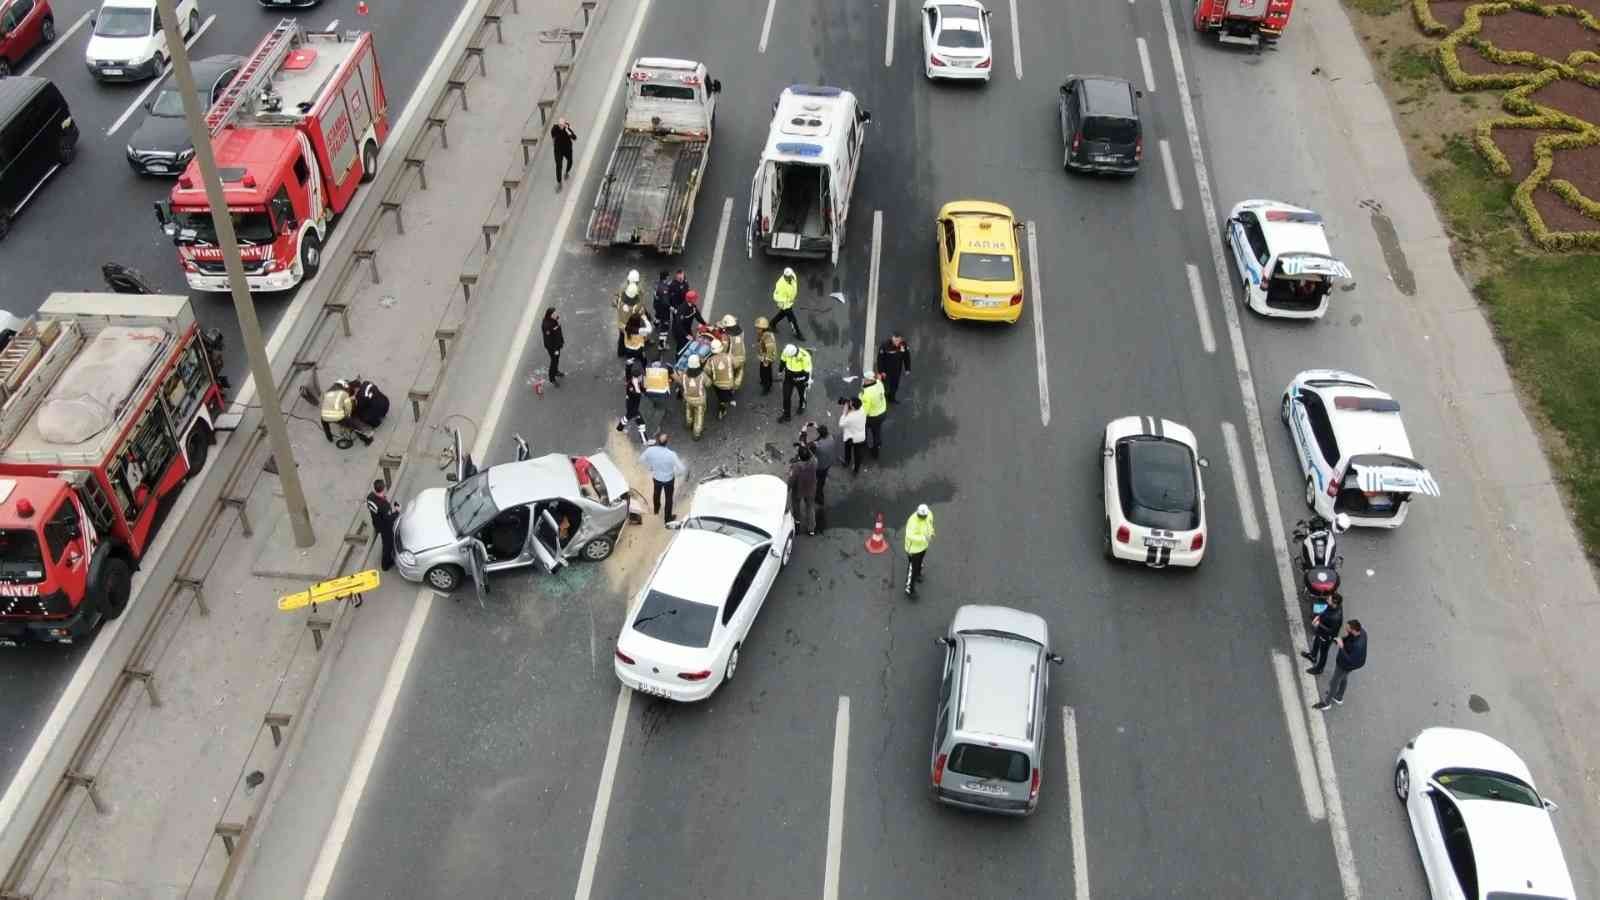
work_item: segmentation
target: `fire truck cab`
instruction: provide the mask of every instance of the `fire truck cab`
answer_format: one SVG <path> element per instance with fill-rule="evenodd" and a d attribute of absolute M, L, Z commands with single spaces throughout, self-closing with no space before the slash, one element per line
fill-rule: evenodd
<path fill-rule="evenodd" d="M 15 646 L 25 641 L 72 643 L 123 612 L 131 596 L 131 576 L 185 481 L 203 466 L 212 441 L 214 417 L 222 411 L 221 394 L 187 297 L 174 295 L 56 294 L 0 349 L 0 611 L 0 646 Z"/>
<path fill-rule="evenodd" d="M 1193 26 L 1198 32 L 1218 34 L 1218 42 L 1260 47 L 1276 42 L 1289 21 L 1293 0 L 1196 0 L 1193 15 Z"/>
<path fill-rule="evenodd" d="M 361 184 L 376 175 L 378 152 L 389 131 L 386 97 L 370 32 L 305 32 L 291 19 L 284 19 L 268 34 L 207 114 L 215 160 L 251 292 L 287 290 L 316 274 L 333 219 L 345 210 Z M 218 238 L 196 160 L 180 176 L 168 201 L 156 203 L 156 217 L 175 244 L 190 288 L 223 293 L 229 288 Z"/>

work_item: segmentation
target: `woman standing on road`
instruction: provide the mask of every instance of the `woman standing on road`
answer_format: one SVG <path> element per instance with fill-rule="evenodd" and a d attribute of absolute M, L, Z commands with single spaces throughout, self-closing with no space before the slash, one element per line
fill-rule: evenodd
<path fill-rule="evenodd" d="M 559 360 L 564 344 L 564 336 L 558 315 L 553 307 L 546 311 L 542 323 L 543 342 L 550 359 L 548 375 L 553 386 L 560 386 L 559 379 L 565 375 L 560 371 Z"/>

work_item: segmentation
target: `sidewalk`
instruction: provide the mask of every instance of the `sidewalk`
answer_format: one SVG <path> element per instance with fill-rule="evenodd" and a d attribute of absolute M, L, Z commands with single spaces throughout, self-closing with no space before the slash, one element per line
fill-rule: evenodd
<path fill-rule="evenodd" d="M 393 219 L 376 255 L 382 281 L 345 289 L 353 340 L 334 329 L 318 353 L 320 382 L 359 374 L 377 380 L 393 400 L 390 414 L 372 445 L 340 450 L 324 440 L 315 409 L 301 400 L 289 409 L 291 440 L 312 511 L 317 543 L 306 550 L 294 547 L 277 479 L 263 470 L 264 449 L 241 487 L 252 535 L 232 515 L 208 538 L 212 561 L 203 578 L 209 616 L 191 603 L 160 654 L 157 707 L 145 696 L 124 705 L 109 726 L 99 757 L 84 768 L 94 774 L 107 810 L 100 814 L 79 790 L 40 854 L 26 886 L 34 897 L 204 897 L 224 888 L 230 857 L 212 829 L 220 822 L 246 824 L 256 817 L 284 752 L 263 720 L 270 712 L 290 715 L 283 742 L 292 747 L 296 717 L 316 678 L 321 655 L 306 623 L 311 611 L 277 612 L 276 598 L 328 577 L 377 565 L 373 547 L 346 539 L 383 454 L 410 451 L 407 470 L 432 464 L 442 443 L 429 425 L 415 423 L 407 391 L 432 384 L 442 363 L 436 330 L 459 330 L 468 312 L 456 274 L 485 244 L 480 224 L 502 198 L 502 178 L 515 158 L 530 115 L 536 126 L 539 91 L 567 44 L 541 42 L 539 31 L 582 24 L 577 0 L 521 0 L 518 14 L 505 9 L 502 46 L 490 28 L 483 60 L 488 74 L 467 81 L 468 108 L 448 118 L 448 146 L 436 146 L 426 160 L 427 191 L 414 191 L 403 204 L 405 234 L 395 233 Z M 347 611 L 323 606 L 315 616 L 340 621 Z M 337 623 L 325 651 L 331 655 L 342 637 Z"/>

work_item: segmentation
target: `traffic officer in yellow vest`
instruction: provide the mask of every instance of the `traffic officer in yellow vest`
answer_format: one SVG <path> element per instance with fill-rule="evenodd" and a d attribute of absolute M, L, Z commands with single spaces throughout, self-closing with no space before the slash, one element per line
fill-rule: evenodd
<path fill-rule="evenodd" d="M 708 389 L 708 380 L 698 355 L 691 355 L 687 361 L 687 367 L 682 378 L 682 384 L 686 423 L 691 430 L 694 439 L 698 440 L 702 434 Z"/>
<path fill-rule="evenodd" d="M 758 317 L 755 321 L 757 350 L 759 367 L 759 377 L 763 395 L 770 394 L 773 384 L 773 365 L 777 358 L 778 350 L 775 334 L 771 329 L 766 317 Z"/>
<path fill-rule="evenodd" d="M 736 392 L 742 388 L 743 378 L 747 355 L 747 350 L 742 328 L 734 315 L 726 314 L 720 321 L 720 327 L 724 335 L 726 351 L 733 365 L 733 388 Z"/>
<path fill-rule="evenodd" d="M 921 580 L 924 557 L 936 533 L 931 511 L 926 504 L 920 504 L 907 521 L 904 534 L 904 547 L 908 557 L 907 577 L 905 591 L 907 596 L 914 597 L 916 583 Z"/>
<path fill-rule="evenodd" d="M 802 342 L 805 340 L 793 311 L 798 291 L 797 277 L 793 269 L 786 267 L 775 285 L 772 297 L 778 312 L 771 318 L 770 327 L 775 331 L 780 322 L 787 318 L 795 328 L 795 339 Z"/>
<path fill-rule="evenodd" d="M 630 270 L 624 285 L 613 298 L 612 302 L 616 313 L 616 325 L 618 330 L 617 347 L 617 357 L 625 357 L 624 346 L 630 319 L 636 314 L 648 322 L 648 316 L 642 303 L 639 282 L 639 274 L 637 270 Z"/>
<path fill-rule="evenodd" d="M 798 411 L 803 414 L 806 409 L 806 393 L 812 374 L 813 367 L 811 355 L 807 350 L 789 344 L 784 347 L 780 359 L 784 367 L 783 398 L 783 412 L 778 421 L 781 423 L 791 421 L 791 402 L 793 394 L 798 390 L 799 398 Z"/>
<path fill-rule="evenodd" d="M 874 460 L 879 458 L 882 439 L 881 433 L 882 425 L 888 407 L 884 385 L 876 373 L 869 371 L 863 376 L 863 386 L 859 395 L 866 417 L 867 439 L 866 443 Z"/>
<path fill-rule="evenodd" d="M 720 420 L 725 417 L 728 408 L 736 404 L 734 397 L 734 372 L 733 361 L 721 340 L 714 339 L 710 345 L 712 353 L 708 365 L 711 382 L 716 391 L 718 400 L 717 418 Z"/>

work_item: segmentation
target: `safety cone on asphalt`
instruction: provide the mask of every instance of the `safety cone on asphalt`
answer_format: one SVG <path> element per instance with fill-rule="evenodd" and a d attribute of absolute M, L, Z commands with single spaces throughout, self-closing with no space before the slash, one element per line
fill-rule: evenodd
<path fill-rule="evenodd" d="M 884 533 L 883 516 L 881 512 L 876 515 L 876 520 L 871 534 L 865 543 L 866 550 L 872 554 L 881 554 L 887 552 L 889 548 Z"/>

